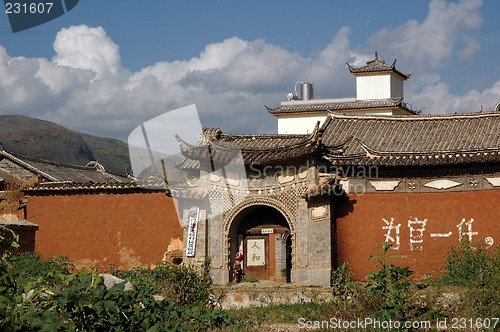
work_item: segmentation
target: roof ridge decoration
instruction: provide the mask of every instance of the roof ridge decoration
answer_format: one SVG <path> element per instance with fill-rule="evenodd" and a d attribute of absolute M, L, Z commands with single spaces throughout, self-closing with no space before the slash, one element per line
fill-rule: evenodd
<path fill-rule="evenodd" d="M 222 130 L 219 128 L 209 128 L 206 127 L 202 128 L 202 142 L 206 143 L 216 141 L 219 139 L 222 133 Z"/>
<path fill-rule="evenodd" d="M 106 171 L 103 165 L 102 165 L 98 162 L 94 160 L 88 162 L 85 167 L 90 167 L 94 168 L 98 171 L 102 173 L 105 173 Z"/>
<path fill-rule="evenodd" d="M 395 68 L 396 62 L 396 58 L 391 65 L 387 65 L 383 59 L 379 59 L 377 51 L 375 52 L 375 56 L 373 60 L 367 61 L 365 66 L 355 67 L 347 63 L 350 72 L 355 75 L 360 74 L 377 73 L 392 72 L 399 75 L 406 80 L 411 76 L 412 72 L 405 74 L 401 72 Z"/>
<path fill-rule="evenodd" d="M 197 145 L 191 144 L 183 140 L 180 136 L 176 134 L 175 137 L 179 144 L 180 150 L 181 152 L 186 158 L 196 160 L 216 160 L 220 162 L 227 163 L 236 157 L 239 152 L 238 147 L 226 143 L 215 141 L 213 137 L 209 137 L 208 141 L 202 142 L 207 144 L 201 144 Z"/>

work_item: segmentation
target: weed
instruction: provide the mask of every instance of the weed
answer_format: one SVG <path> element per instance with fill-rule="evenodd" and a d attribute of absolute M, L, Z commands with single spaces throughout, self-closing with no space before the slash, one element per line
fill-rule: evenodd
<path fill-rule="evenodd" d="M 456 311 L 465 311 L 465 315 L 472 317 L 500 317 L 500 306 L 490 304 L 500 303 L 500 249 L 487 249 L 481 244 L 475 247 L 466 239 L 463 239 L 458 247 L 452 247 L 447 257 L 444 272 L 437 276 L 434 281 L 438 286 L 445 287 L 453 286 L 462 290 L 461 299 L 452 309 Z"/>
<path fill-rule="evenodd" d="M 331 276 L 331 282 L 332 292 L 334 297 L 342 300 L 346 300 L 351 298 L 354 293 L 355 284 L 352 279 L 352 272 L 350 271 L 348 263 L 344 263 L 336 269 L 332 271 Z"/>
<path fill-rule="evenodd" d="M 195 331 L 226 327 L 235 321 L 228 313 L 213 305 L 211 301 L 218 300 L 211 297 L 211 281 L 208 277 L 209 261 L 205 264 L 201 270 L 190 267 L 161 265 L 152 270 L 137 269 L 130 273 L 136 283 L 132 290 L 124 290 L 125 281 L 108 289 L 97 271 L 83 271 L 71 274 L 71 265 L 67 257 L 42 261 L 38 255 L 31 253 L 18 256 L 6 255 L 1 257 L 0 284 L 0 330 L 5 331 L 166 331 Z M 154 297 L 157 286 L 164 291 L 165 299 L 158 300 Z"/>
<path fill-rule="evenodd" d="M 498 248 L 494 251 L 489 251 L 480 244 L 475 248 L 467 239 L 463 239 L 458 247 L 452 247 L 446 259 L 446 265 L 444 275 L 437 279 L 439 283 L 447 285 L 468 285 L 470 286 L 475 285 L 479 286 L 489 284 L 499 284 L 500 280 L 500 251 Z"/>
<path fill-rule="evenodd" d="M 387 320 L 391 319 L 408 320 L 410 308 L 408 302 L 410 295 L 412 283 L 409 277 L 414 273 L 407 267 L 401 267 L 388 263 L 388 252 L 392 244 L 384 243 L 382 256 L 378 260 L 380 269 L 371 272 L 368 276 L 368 288 L 372 296 L 380 301 L 381 307 L 375 314 L 375 315 Z"/>

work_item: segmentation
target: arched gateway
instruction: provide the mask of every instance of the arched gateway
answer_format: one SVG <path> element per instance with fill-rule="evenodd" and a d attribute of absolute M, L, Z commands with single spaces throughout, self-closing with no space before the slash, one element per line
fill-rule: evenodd
<path fill-rule="evenodd" d="M 214 282 L 222 284 L 233 280 L 232 269 L 236 254 L 241 251 L 244 256 L 244 277 L 314 285 L 329 286 L 332 267 L 335 263 L 335 227 L 332 201 L 339 188 L 335 175 L 322 165 L 323 161 L 317 152 L 318 148 L 319 128 L 309 135 L 291 135 L 286 137 L 267 135 L 228 137 L 232 140 L 226 143 L 219 130 L 204 130 L 201 145 L 194 146 L 181 141 L 180 146 L 185 159 L 180 166 L 188 173 L 185 188 L 178 191 L 170 185 L 173 197 L 179 197 L 179 209 L 184 229 L 184 244 L 187 250 L 183 261 L 189 264 L 199 264 L 209 257 L 211 264 L 211 275 Z M 262 145 L 270 148 L 261 149 Z"/>
<path fill-rule="evenodd" d="M 291 282 L 292 256 L 292 236 L 289 222 L 285 217 L 277 208 L 267 205 L 251 205 L 239 211 L 230 222 L 230 226 L 226 235 L 227 239 L 229 256 L 230 268 L 235 262 L 236 253 L 243 252 L 243 267 L 244 277 L 248 279 L 267 279 L 276 281 L 287 282 Z M 229 277 L 231 281 L 234 280 L 234 275 L 230 269 Z"/>

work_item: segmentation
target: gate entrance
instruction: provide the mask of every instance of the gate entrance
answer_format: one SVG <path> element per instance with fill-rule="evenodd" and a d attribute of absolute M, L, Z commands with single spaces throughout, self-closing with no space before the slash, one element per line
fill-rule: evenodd
<path fill-rule="evenodd" d="M 252 206 L 242 211 L 234 220 L 231 226 L 229 235 L 230 261 L 231 266 L 233 266 L 237 252 L 243 253 L 243 278 L 250 279 L 271 280 L 285 282 L 290 282 L 292 242 L 290 234 L 290 229 L 285 218 L 279 211 L 272 207 L 262 206 Z M 231 273 L 231 280 L 235 279 L 233 273 Z"/>

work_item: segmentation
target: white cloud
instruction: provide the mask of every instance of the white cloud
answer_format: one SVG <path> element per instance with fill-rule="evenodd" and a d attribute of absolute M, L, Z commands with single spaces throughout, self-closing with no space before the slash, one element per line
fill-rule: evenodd
<path fill-rule="evenodd" d="M 101 79 L 115 76 L 118 72 L 121 66 L 121 61 L 118 47 L 107 35 L 102 27 L 92 28 L 84 25 L 80 25 L 58 31 L 54 44 L 54 48 L 57 54 L 54 60 L 58 65 L 80 69 L 91 70 L 96 73 L 96 79 Z"/>
<path fill-rule="evenodd" d="M 368 41 L 378 45 L 367 52 L 350 48 L 350 27 L 342 27 L 323 49 L 307 58 L 262 40 L 249 41 L 234 37 L 208 45 L 199 55 L 188 60 L 161 61 L 136 72 L 128 72 L 121 64 L 119 49 L 102 28 L 84 26 L 70 27 L 59 32 L 54 43 L 56 54 L 53 59 L 12 57 L 0 45 L 0 97 L 2 108 L 10 112 L 34 116 L 67 125 L 71 128 L 95 134 L 126 139 L 130 131 L 145 121 L 170 110 L 192 104 L 197 104 L 203 126 L 220 127 L 227 132 L 263 133 L 276 131 L 276 119 L 267 113 L 264 105 L 274 107 L 284 100 L 287 92 L 292 92 L 297 80 L 314 82 L 315 98 L 353 97 L 355 93 L 355 81 L 346 68 L 346 62 L 361 65 L 373 56 L 373 50 L 398 58 L 398 70 L 416 69 L 408 83 L 405 98 L 416 108 L 425 107 L 424 113 L 467 112 L 478 110 L 481 104 L 488 110 L 500 100 L 500 82 L 483 91 L 472 91 L 462 96 L 454 95 L 441 79 L 434 67 L 444 63 L 455 54 L 471 58 L 480 47 L 471 34 L 482 20 L 477 10 L 481 3 L 477 0 L 462 1 L 448 4 L 441 0 L 431 1 L 427 18 L 421 23 L 410 21 L 392 30 L 380 30 Z"/>
<path fill-rule="evenodd" d="M 472 56 L 478 49 L 478 44 L 468 37 L 470 32 L 480 27 L 482 20 L 479 10 L 482 4 L 482 0 L 463 0 L 457 3 L 452 2 L 448 3 L 443 0 L 432 0 L 429 5 L 429 13 L 425 20 L 421 23 L 415 20 L 411 20 L 395 29 L 383 29 L 374 34 L 368 42 L 374 47 L 381 47 L 392 54 L 396 54 L 409 63 L 414 63 L 419 66 L 426 65 L 435 68 L 450 60 L 457 51 L 467 57 Z"/>
<path fill-rule="evenodd" d="M 422 113 L 467 113 L 483 111 L 485 112 L 489 112 L 493 111 L 495 106 L 500 100 L 500 81 L 497 81 L 493 86 L 481 92 L 476 90 L 472 90 L 462 96 L 455 95 L 450 91 L 448 86 L 442 82 L 432 85 L 427 86 L 419 93 L 413 96 L 415 100 L 418 104 L 428 104 L 433 105 L 433 109 L 425 109 Z"/>

